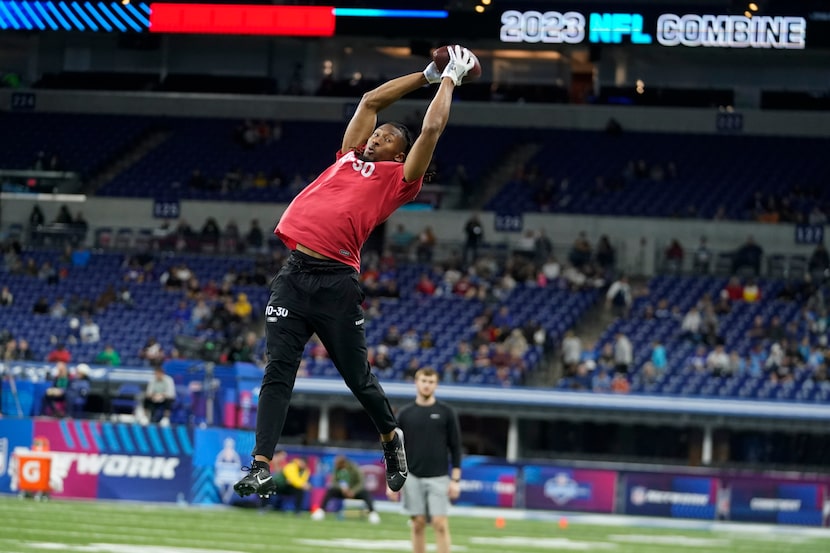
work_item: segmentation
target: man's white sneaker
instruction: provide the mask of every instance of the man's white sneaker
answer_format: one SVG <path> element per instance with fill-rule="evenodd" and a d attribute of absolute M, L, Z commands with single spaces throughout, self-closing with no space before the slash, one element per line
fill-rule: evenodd
<path fill-rule="evenodd" d="M 377 512 L 373 511 L 371 511 L 368 516 L 368 520 L 370 524 L 378 524 L 382 521 L 381 520 Z"/>
<path fill-rule="evenodd" d="M 311 518 L 314 521 L 321 521 L 325 519 L 325 512 L 322 508 L 318 508 L 312 513 Z"/>

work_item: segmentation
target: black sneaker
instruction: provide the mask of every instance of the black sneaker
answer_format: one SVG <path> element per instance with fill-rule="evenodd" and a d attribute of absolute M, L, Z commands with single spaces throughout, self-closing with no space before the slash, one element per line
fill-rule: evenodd
<path fill-rule="evenodd" d="M 242 470 L 249 473 L 238 481 L 233 487 L 237 494 L 243 497 L 254 493 L 259 495 L 260 497 L 267 498 L 276 491 L 276 485 L 270 473 L 269 467 L 267 463 L 259 461 L 254 461 L 250 467 L 243 467 Z"/>
<path fill-rule="evenodd" d="M 383 443 L 384 459 L 386 467 L 386 478 L 388 486 L 392 491 L 397 492 L 403 487 L 408 475 L 408 468 L 404 446 L 403 433 L 401 429 L 397 428 L 395 430 L 396 436 L 389 442 Z"/>

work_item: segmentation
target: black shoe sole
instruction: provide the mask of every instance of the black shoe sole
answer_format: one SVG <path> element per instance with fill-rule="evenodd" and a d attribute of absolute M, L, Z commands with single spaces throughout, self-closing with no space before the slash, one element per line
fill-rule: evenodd
<path fill-rule="evenodd" d="M 249 495 L 256 494 L 263 498 L 269 498 L 273 494 L 275 490 L 271 489 L 264 490 L 260 489 L 258 490 L 254 487 L 250 485 L 237 483 L 233 488 L 236 493 L 241 497 L 244 497 Z"/>

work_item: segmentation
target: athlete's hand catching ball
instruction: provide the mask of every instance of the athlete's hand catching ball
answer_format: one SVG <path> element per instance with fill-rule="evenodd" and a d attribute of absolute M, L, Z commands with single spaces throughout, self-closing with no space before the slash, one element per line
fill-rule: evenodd
<path fill-rule="evenodd" d="M 466 68 L 466 72 L 460 76 L 458 80 L 452 79 L 458 85 L 473 81 L 481 77 L 482 73 L 482 69 L 478 58 L 469 49 L 456 45 L 447 45 L 435 49 L 432 54 L 433 62 L 425 71 L 428 82 L 439 82 L 442 74 L 452 60 Z M 437 71 L 439 75 L 438 80 L 434 81 L 430 80 L 431 75 L 435 74 Z M 429 76 L 427 72 L 434 63 L 434 69 Z"/>

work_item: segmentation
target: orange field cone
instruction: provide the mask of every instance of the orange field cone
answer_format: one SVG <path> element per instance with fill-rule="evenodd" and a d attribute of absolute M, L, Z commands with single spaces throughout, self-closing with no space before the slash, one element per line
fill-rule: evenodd
<path fill-rule="evenodd" d="M 498 529 L 502 529 L 505 527 L 506 523 L 504 518 L 502 517 L 497 517 L 495 520 L 495 527 Z"/>

